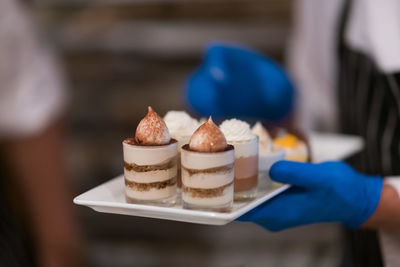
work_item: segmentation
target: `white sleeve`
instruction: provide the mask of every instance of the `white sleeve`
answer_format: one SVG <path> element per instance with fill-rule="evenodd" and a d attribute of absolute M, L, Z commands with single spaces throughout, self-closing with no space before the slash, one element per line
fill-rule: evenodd
<path fill-rule="evenodd" d="M 384 184 L 388 184 L 392 186 L 397 192 L 400 198 L 400 176 L 388 176 L 390 177 L 385 177 L 384 180 Z"/>
<path fill-rule="evenodd" d="M 64 107 L 65 101 L 65 92 L 63 86 L 63 80 L 58 69 L 58 65 L 49 50 L 44 47 L 37 39 L 28 16 L 17 1 L 9 0 L 2 0 L 0 3 L 0 138 L 25 136 L 35 134 L 42 130 L 54 119 L 59 116 Z"/>
<path fill-rule="evenodd" d="M 398 266 L 400 259 L 400 232 L 384 231 L 379 231 L 379 235 L 382 253 L 385 262 L 385 266 L 390 267 Z M 392 186 L 397 192 L 400 198 L 400 176 L 393 176 L 384 178 L 384 183 Z"/>
<path fill-rule="evenodd" d="M 379 1 L 379 3 L 375 0 L 353 0 L 349 16 L 348 26 L 345 35 L 345 39 L 348 46 L 355 50 L 362 52 L 370 57 L 377 65 L 380 70 L 386 73 L 400 72 L 400 53 L 397 52 L 400 45 L 400 18 L 399 14 L 400 8 L 400 1 L 396 0 L 391 0 Z"/>

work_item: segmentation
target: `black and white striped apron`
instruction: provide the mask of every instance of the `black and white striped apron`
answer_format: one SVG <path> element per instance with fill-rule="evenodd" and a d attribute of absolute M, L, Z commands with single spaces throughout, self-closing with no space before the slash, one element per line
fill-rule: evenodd
<path fill-rule="evenodd" d="M 343 133 L 362 136 L 365 141 L 365 149 L 358 155 L 350 160 L 352 165 L 357 169 L 365 173 L 386 176 L 400 175 L 400 73 L 385 74 L 381 72 L 373 60 L 366 55 L 351 49 L 345 45 L 343 35 L 351 2 L 346 2 L 341 22 L 339 38 L 339 58 L 338 87 L 339 123 Z M 366 267 L 371 266 L 376 267 L 383 266 L 377 235 L 375 231 L 360 230 L 356 231 L 347 231 L 346 235 L 348 243 L 347 254 L 343 266 Z"/>
<path fill-rule="evenodd" d="M 384 176 L 400 175 L 400 74 L 384 74 L 380 72 L 372 60 L 360 53 L 344 48 L 342 51 L 340 67 L 339 82 L 339 113 L 341 129 L 345 133 L 359 135 L 363 137 L 365 141 L 365 149 L 359 162 L 359 167 L 365 172 L 372 174 L 380 174 Z"/>

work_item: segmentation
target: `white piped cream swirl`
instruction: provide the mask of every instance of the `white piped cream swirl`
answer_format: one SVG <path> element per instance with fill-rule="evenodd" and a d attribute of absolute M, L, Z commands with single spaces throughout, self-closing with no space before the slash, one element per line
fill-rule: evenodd
<path fill-rule="evenodd" d="M 253 134 L 257 135 L 259 138 L 259 154 L 262 155 L 266 155 L 272 151 L 272 140 L 264 126 L 258 121 L 253 127 L 251 130 Z"/>
<path fill-rule="evenodd" d="M 168 128 L 171 135 L 171 136 L 175 137 L 186 136 L 191 136 L 194 132 L 199 126 L 199 122 L 184 111 L 168 111 L 164 117 L 164 120 Z"/>
<path fill-rule="evenodd" d="M 220 126 L 221 131 L 222 131 L 226 138 L 228 142 L 235 141 L 245 141 L 253 139 L 255 136 L 251 131 L 249 124 L 243 121 L 236 119 L 231 119 L 229 120 L 225 120 Z"/>

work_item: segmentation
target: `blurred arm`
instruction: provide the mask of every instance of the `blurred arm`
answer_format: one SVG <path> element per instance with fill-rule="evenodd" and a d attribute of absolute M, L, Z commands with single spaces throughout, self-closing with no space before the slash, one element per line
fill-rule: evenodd
<path fill-rule="evenodd" d="M 78 234 L 74 218 L 72 203 L 72 196 L 69 183 L 66 174 L 64 153 L 65 149 L 65 138 L 62 124 L 60 121 L 50 125 L 47 129 L 37 135 L 11 141 L 7 146 L 9 158 L 13 169 L 18 179 L 19 186 L 25 198 L 28 212 L 29 212 L 33 228 L 33 233 L 38 247 L 40 266 L 46 267 L 59 266 L 77 266 L 79 246 Z"/>
<path fill-rule="evenodd" d="M 397 192 L 392 186 L 388 184 L 384 184 L 381 195 L 379 203 L 375 211 L 368 220 L 364 223 L 362 227 L 367 228 L 377 228 L 391 231 L 395 231 L 400 232 L 400 198 Z"/>
<path fill-rule="evenodd" d="M 64 143 L 63 128 L 60 122 L 53 123 L 63 112 L 65 105 L 65 92 L 63 84 L 62 74 L 56 60 L 48 48 L 38 39 L 33 22 L 28 13 L 18 1 L 10 0 L 1 0 L 0 5 L 0 58 L 0 138 L 8 140 L 7 149 L 10 164 L 15 174 L 20 191 L 24 194 L 26 209 L 29 213 L 31 225 L 37 247 L 39 266 L 44 267 L 63 266 L 74 266 L 78 260 L 78 242 L 75 218 L 72 211 L 72 197 L 64 164 Z"/>

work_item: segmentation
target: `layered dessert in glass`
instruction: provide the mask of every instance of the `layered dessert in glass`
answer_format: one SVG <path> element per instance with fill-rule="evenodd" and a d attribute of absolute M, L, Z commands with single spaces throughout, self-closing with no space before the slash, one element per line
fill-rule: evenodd
<path fill-rule="evenodd" d="M 164 117 L 164 120 L 168 128 L 171 138 L 177 139 L 177 149 L 178 153 L 177 158 L 177 165 L 178 171 L 177 176 L 177 180 L 178 190 L 181 186 L 181 168 L 180 155 L 182 146 L 189 143 L 190 138 L 194 132 L 199 126 L 199 122 L 184 111 L 168 111 Z"/>
<path fill-rule="evenodd" d="M 176 179 L 177 173 L 177 143 L 175 139 L 171 139 L 167 126 L 160 116 L 149 106 L 147 115 L 141 120 L 136 130 L 135 138 L 128 138 L 123 141 L 124 175 L 125 179 L 125 193 L 127 202 L 132 203 L 148 204 L 165 205 L 169 206 L 175 204 L 176 199 L 177 183 Z"/>
<path fill-rule="evenodd" d="M 191 137 L 189 143 L 183 146 L 181 152 L 182 174 L 182 195 L 183 207 L 189 209 L 196 209 L 217 211 L 222 212 L 231 210 L 233 204 L 234 184 L 234 147 L 227 144 L 225 137 L 218 127 L 213 123 L 211 117 L 209 120 L 200 126 Z"/>
<path fill-rule="evenodd" d="M 265 127 L 260 123 L 262 122 L 257 122 L 252 128 L 251 130 L 253 134 L 258 136 L 259 142 L 259 190 L 265 191 L 274 188 L 278 186 L 278 184 L 272 181 L 269 175 L 269 171 L 272 165 L 276 162 L 285 159 L 285 151 L 281 148 L 279 148 L 273 145 L 273 141 Z"/>
<path fill-rule="evenodd" d="M 246 200 L 255 198 L 257 193 L 258 175 L 258 137 L 251 132 L 250 127 L 246 122 L 235 119 L 231 119 L 223 122 L 220 126 L 221 131 L 224 133 L 228 143 L 234 146 L 235 150 L 235 160 L 234 164 L 235 174 L 234 190 L 235 194 L 235 200 Z"/>

